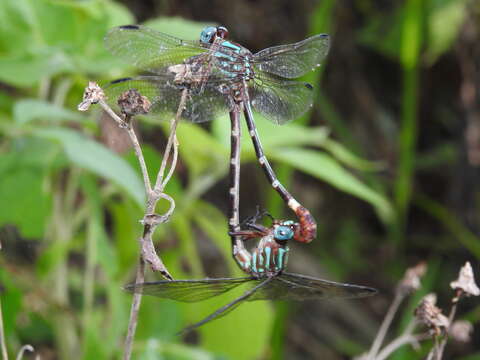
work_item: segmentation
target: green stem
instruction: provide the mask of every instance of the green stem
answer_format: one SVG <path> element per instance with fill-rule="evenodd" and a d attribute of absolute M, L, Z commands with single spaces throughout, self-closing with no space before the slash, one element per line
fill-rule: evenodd
<path fill-rule="evenodd" d="M 399 245 L 403 237 L 407 214 L 412 192 L 412 186 L 414 174 L 414 168 L 415 150 L 417 138 L 417 118 L 419 87 L 418 72 L 419 74 L 418 64 L 420 53 L 421 40 L 422 0 L 408 0 L 404 10 L 405 17 L 402 30 L 401 58 L 403 70 L 402 119 L 399 142 L 399 161 L 397 171 L 397 177 L 394 187 L 394 195 L 398 216 L 398 222 L 397 229 L 392 233 L 396 244 Z"/>

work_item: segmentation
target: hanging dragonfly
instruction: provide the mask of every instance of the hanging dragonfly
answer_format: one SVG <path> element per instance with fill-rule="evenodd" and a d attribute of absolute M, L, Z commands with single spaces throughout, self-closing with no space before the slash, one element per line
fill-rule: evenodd
<path fill-rule="evenodd" d="M 240 115 L 243 111 L 258 160 L 271 185 L 295 213 L 299 222 L 295 229 L 294 240 L 307 243 L 316 237 L 316 223 L 310 212 L 297 201 L 278 180 L 264 153 L 255 125 L 251 107 L 276 124 L 284 124 L 303 115 L 313 104 L 313 87 L 308 83 L 290 80 L 299 77 L 319 66 L 329 50 L 329 37 L 325 34 L 319 34 L 293 44 L 270 47 L 254 54 L 243 46 L 227 40 L 228 30 L 224 27 L 208 27 L 203 30 L 198 41 L 187 41 L 137 25 L 127 25 L 112 29 L 105 38 L 106 47 L 113 54 L 144 70 L 154 73 L 154 75 L 120 79 L 112 82 L 104 89 L 112 104 L 116 108 L 115 100 L 124 92 L 134 88 L 151 102 L 150 114 L 172 114 L 177 110 L 180 100 L 179 91 L 189 88 L 189 98 L 181 117 L 194 122 L 208 121 L 225 111 L 229 111 L 232 128 L 231 135 L 230 201 L 229 228 L 231 234 L 239 230 L 238 193 L 240 173 Z M 233 256 L 243 249 L 237 237 L 232 237 Z"/>
<path fill-rule="evenodd" d="M 334 282 L 303 275 L 285 272 L 289 251 L 288 242 L 294 238 L 295 228 L 293 220 L 283 221 L 273 220 L 272 225 L 268 228 L 255 223 L 256 217 L 252 221 L 246 224 L 247 230 L 241 230 L 231 235 L 240 237 L 244 240 L 260 239 L 257 246 L 250 252 L 244 249 L 238 256 L 238 262 L 248 277 L 238 278 L 218 278 L 210 279 L 161 281 L 127 285 L 125 290 L 183 302 L 195 302 L 205 300 L 228 292 L 246 283 L 249 288 L 243 294 L 198 322 L 183 329 L 180 334 L 193 330 L 206 323 L 221 317 L 227 314 L 246 301 L 265 300 L 309 300 L 342 298 L 346 299 L 367 297 L 375 294 L 376 290 L 368 287 Z"/>

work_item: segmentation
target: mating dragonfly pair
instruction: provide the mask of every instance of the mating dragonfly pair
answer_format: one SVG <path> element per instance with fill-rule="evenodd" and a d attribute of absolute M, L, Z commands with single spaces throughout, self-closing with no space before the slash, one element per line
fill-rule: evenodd
<path fill-rule="evenodd" d="M 289 253 L 288 240 L 308 243 L 316 237 L 316 223 L 310 212 L 297 201 L 278 180 L 263 151 L 254 122 L 252 108 L 277 124 L 282 124 L 299 117 L 311 107 L 313 102 L 312 86 L 304 82 L 289 80 L 299 77 L 318 66 L 327 54 L 329 46 L 329 36 L 324 34 L 316 35 L 294 44 L 271 47 L 254 54 L 240 45 L 227 40 L 228 30 L 223 27 L 207 27 L 202 31 L 199 42 L 182 40 L 138 25 L 128 25 L 112 29 L 106 36 L 106 47 L 114 54 L 140 68 L 151 72 L 156 75 L 119 79 L 104 88 L 111 105 L 118 109 L 117 101 L 125 92 L 135 90 L 150 101 L 149 114 L 161 115 L 175 113 L 180 103 L 180 92 L 187 89 L 189 99 L 182 112 L 182 117 L 194 122 L 202 122 L 212 119 L 221 112 L 229 111 L 232 126 L 231 139 L 231 165 L 230 214 L 229 225 L 233 256 L 240 268 L 250 276 L 242 278 L 220 278 L 212 279 L 161 281 L 128 285 L 126 290 L 184 302 L 200 301 L 225 293 L 247 282 L 251 286 L 244 294 L 200 321 L 183 330 L 188 331 L 226 314 L 245 301 L 264 300 L 296 300 L 334 298 L 352 298 L 369 296 L 377 292 L 371 288 L 328 281 L 285 271 Z M 269 182 L 295 214 L 298 222 L 273 220 L 269 228 L 256 223 L 257 217 L 246 223 L 246 229 L 240 229 L 238 212 L 240 164 L 239 156 L 240 138 L 239 118 L 243 111 L 258 160 Z M 251 252 L 246 249 L 243 242 L 258 238 L 258 244 Z"/>

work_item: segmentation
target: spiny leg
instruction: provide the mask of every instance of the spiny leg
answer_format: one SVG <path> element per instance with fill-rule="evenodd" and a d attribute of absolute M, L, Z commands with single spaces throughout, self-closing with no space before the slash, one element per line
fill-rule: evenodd
<path fill-rule="evenodd" d="M 244 113 L 249 133 L 253 143 L 257 158 L 268 180 L 273 188 L 277 191 L 289 208 L 294 211 L 299 221 L 300 225 L 295 234 L 294 240 L 307 243 L 313 240 L 316 236 L 316 229 L 317 225 L 315 220 L 308 210 L 299 203 L 278 180 L 268 160 L 264 154 L 263 150 L 254 121 L 253 115 L 247 94 L 247 101 L 244 101 Z"/>
<path fill-rule="evenodd" d="M 269 277 L 264 280 L 254 287 L 248 290 L 243 294 L 239 297 L 233 301 L 217 310 L 213 313 L 202 320 L 183 329 L 176 335 L 181 335 L 189 332 L 205 324 L 206 323 L 221 317 L 227 314 L 234 309 L 239 306 L 242 302 L 247 300 L 251 296 L 259 289 L 265 286 L 273 280 L 273 277 Z"/>

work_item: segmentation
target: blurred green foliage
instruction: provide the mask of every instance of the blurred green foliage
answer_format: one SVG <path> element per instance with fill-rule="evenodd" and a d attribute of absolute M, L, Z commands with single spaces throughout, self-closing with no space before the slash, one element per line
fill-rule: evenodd
<path fill-rule="evenodd" d="M 4 226 L 0 270 L 1 293 L 7 342 L 12 355 L 23 343 L 31 343 L 47 358 L 76 359 L 105 359 L 120 358 L 128 320 L 130 296 L 122 292 L 121 286 L 131 281 L 137 261 L 137 241 L 145 198 L 142 180 L 134 154 L 117 154 L 100 141 L 101 129 L 98 111 L 80 115 L 76 109 L 88 80 L 104 81 L 136 71 L 107 54 L 102 39 L 110 27 L 135 22 L 133 15 L 121 4 L 105 0 L 3 0 L 0 4 L 0 179 L 0 225 Z M 412 201 L 412 183 L 416 169 L 418 118 L 419 68 L 431 66 L 452 47 L 466 16 L 468 0 L 407 0 L 388 14 L 373 12 L 369 1 L 357 2 L 369 18 L 356 40 L 378 54 L 398 61 L 403 71 L 401 118 L 398 142 L 398 167 L 394 180 L 389 182 L 382 174 L 386 164 L 363 159 L 361 147 L 321 88 L 316 89 L 316 111 L 327 119 L 331 130 L 319 125 L 307 126 L 312 114 L 284 127 L 275 126 L 258 116 L 257 125 L 267 154 L 275 163 L 282 181 L 291 185 L 294 171 L 302 173 L 371 206 L 378 220 L 399 248 L 405 237 L 406 218 Z M 166 190 L 176 201 L 177 207 L 170 223 L 159 228 L 156 235 L 163 259 L 172 274 L 178 278 L 206 276 L 198 238 L 208 238 L 209 246 L 223 258 L 230 276 L 242 275 L 231 260 L 224 207 L 204 200 L 228 174 L 229 122 L 226 115 L 212 122 L 210 130 L 184 122 L 178 127 L 181 161 L 178 172 Z M 134 349 L 137 359 L 232 359 L 283 358 L 285 324 L 289 316 L 288 306 L 280 305 L 276 320 L 270 305 L 264 302 L 248 303 L 221 319 L 200 329 L 199 347 L 183 344 L 173 335 L 177 330 L 224 304 L 230 297 L 219 297 L 206 302 L 186 305 L 144 297 Z M 338 223 L 343 227 L 329 253 L 319 256 L 330 272 L 340 279 L 367 265 L 361 254 L 365 251 L 358 223 L 346 217 Z M 459 240 L 459 244 L 480 258 L 478 238 L 430 198 L 420 197 L 417 202 Z M 202 28 L 212 23 L 198 23 L 173 17 L 148 20 L 145 25 L 181 38 L 196 39 Z M 320 1 L 312 13 L 309 28 L 311 33 L 335 31 L 335 1 Z M 147 142 L 143 148 L 151 177 L 161 161 L 161 148 Z M 149 139 L 169 130 L 166 124 L 141 122 L 138 129 Z M 364 346 L 345 338 L 337 340 L 339 353 L 350 355 Z M 278 216 L 284 212 L 283 205 L 266 185 L 268 209 Z M 247 137 L 242 145 L 242 164 L 255 163 L 254 151 Z M 307 74 L 307 80 L 317 84 L 323 73 Z M 406 350 L 395 359 L 412 359 L 412 351 Z M 394 277 L 403 271 L 404 261 L 399 259 Z M 433 286 L 434 280 L 431 274 L 424 291 Z"/>

